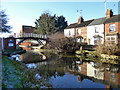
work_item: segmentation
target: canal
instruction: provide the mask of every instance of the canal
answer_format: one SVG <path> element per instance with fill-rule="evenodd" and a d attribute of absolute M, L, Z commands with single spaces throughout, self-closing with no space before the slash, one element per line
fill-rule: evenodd
<path fill-rule="evenodd" d="M 95 62 L 88 60 L 83 60 L 79 58 L 76 57 L 76 55 L 70 54 L 65 54 L 67 55 L 61 54 L 54 54 L 49 52 L 42 52 L 28 51 L 25 53 L 20 55 L 21 62 L 25 64 L 29 68 L 33 68 L 37 73 L 37 75 L 36 75 L 39 80 L 41 79 L 46 81 L 52 88 L 111 88 L 109 89 L 115 88 L 119 88 L 120 90 L 120 69 L 119 65 L 115 65 L 105 64 L 99 62 Z"/>

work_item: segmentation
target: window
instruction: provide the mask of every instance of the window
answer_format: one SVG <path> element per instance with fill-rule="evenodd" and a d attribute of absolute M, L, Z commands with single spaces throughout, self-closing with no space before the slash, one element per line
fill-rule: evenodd
<path fill-rule="evenodd" d="M 111 24 L 109 27 L 109 32 L 115 32 L 115 24 Z"/>
<path fill-rule="evenodd" d="M 81 72 L 81 66 L 78 66 L 78 72 Z"/>
<path fill-rule="evenodd" d="M 115 82 L 116 80 L 115 79 L 115 75 L 116 74 L 112 73 L 110 75 L 110 81 Z"/>
<path fill-rule="evenodd" d="M 81 35 L 81 29 L 78 29 L 77 31 L 77 35 Z"/>
<path fill-rule="evenodd" d="M 8 45 L 9 47 L 13 47 L 14 46 L 13 43 L 9 43 Z"/>
<path fill-rule="evenodd" d="M 117 43 L 116 42 L 116 36 L 106 36 L 106 44 L 109 45 Z"/>
<path fill-rule="evenodd" d="M 95 27 L 95 33 L 99 33 L 99 27 Z"/>
<path fill-rule="evenodd" d="M 96 38 L 94 38 L 94 44 L 97 45 L 98 41 L 98 39 Z"/>
<path fill-rule="evenodd" d="M 70 30 L 69 32 L 69 36 L 71 36 Z"/>

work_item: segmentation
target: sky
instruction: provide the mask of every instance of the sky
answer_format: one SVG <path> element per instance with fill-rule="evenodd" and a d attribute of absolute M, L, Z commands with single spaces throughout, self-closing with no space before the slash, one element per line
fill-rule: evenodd
<path fill-rule="evenodd" d="M 66 1 L 68 0 L 62 0 L 62 2 L 58 0 L 56 3 L 55 0 L 52 0 L 52 2 L 48 2 L 47 0 L 37 1 L 39 0 L 16 0 L 18 1 L 12 0 L 3 0 L 5 1 L 1 1 L 1 9 L 4 10 L 5 10 L 5 12 L 8 16 L 9 19 L 8 22 L 9 25 L 12 26 L 12 30 L 11 28 L 12 33 L 19 33 L 20 29 L 21 31 L 22 25 L 36 26 L 35 25 L 35 23 L 36 19 L 40 19 L 39 18 L 44 11 L 49 11 L 52 15 L 57 14 L 55 15 L 59 16 L 63 15 L 68 23 L 68 25 L 74 23 L 76 23 L 78 20 L 79 16 L 83 16 L 83 17 L 85 21 L 87 20 L 99 18 L 104 17 L 106 16 L 105 11 L 105 5 L 104 0 L 102 0 L 99 2 L 98 2 L 94 0 L 86 0 L 82 1 L 72 0 Z M 118 14 L 118 2 L 112 0 L 112 2 L 109 2 L 107 1 L 106 5 L 106 9 L 113 9 L 113 11 L 114 15 Z M 78 11 L 82 10 L 82 12 L 78 12 L 77 14 L 77 9 Z"/>

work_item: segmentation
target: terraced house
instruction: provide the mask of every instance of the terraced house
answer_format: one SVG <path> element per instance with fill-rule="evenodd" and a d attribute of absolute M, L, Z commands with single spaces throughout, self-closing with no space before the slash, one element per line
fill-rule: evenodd
<path fill-rule="evenodd" d="M 113 13 L 111 9 L 109 10 L 107 10 L 106 17 L 107 18 L 105 22 L 105 41 L 106 45 L 110 45 L 114 43 L 118 44 L 119 43 L 120 45 L 120 14 L 118 15 L 113 15 Z"/>
<path fill-rule="evenodd" d="M 73 37 L 78 39 L 75 39 L 79 42 L 87 43 L 89 45 L 96 45 L 101 44 L 112 45 L 110 44 L 114 43 L 118 44 L 120 41 L 119 42 L 120 34 L 120 14 L 118 15 L 113 15 L 112 9 L 108 9 L 106 13 L 106 17 L 95 19 L 90 20 L 86 21 L 83 21 L 85 20 L 81 17 L 79 17 L 78 22 L 78 23 L 71 24 L 65 29 L 64 30 L 64 35 L 67 37 Z"/>

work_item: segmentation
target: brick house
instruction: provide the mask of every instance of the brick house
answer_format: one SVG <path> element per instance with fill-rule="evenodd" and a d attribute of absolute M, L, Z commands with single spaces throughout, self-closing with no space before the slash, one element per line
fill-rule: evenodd
<path fill-rule="evenodd" d="M 106 45 L 110 45 L 115 43 L 118 44 L 119 43 L 120 45 L 120 40 L 119 42 L 120 36 L 120 14 L 118 15 L 113 15 L 113 13 L 111 9 L 108 9 L 106 15 L 107 20 L 105 22 L 105 41 Z"/>
<path fill-rule="evenodd" d="M 100 40 L 101 45 L 102 44 L 106 44 L 110 45 L 112 43 L 120 44 L 120 14 L 118 15 L 113 15 L 112 9 L 107 9 L 106 16 L 106 17 L 96 19 L 92 19 L 87 21 L 84 21 L 82 17 L 79 17 L 78 22 L 76 23 L 70 24 L 68 27 L 64 29 L 64 33 L 65 37 L 73 37 L 77 38 L 78 43 L 79 42 L 83 42 L 86 43 L 90 45 L 98 45 Z"/>
<path fill-rule="evenodd" d="M 20 30 L 20 34 L 25 33 L 33 33 L 34 31 L 34 27 L 30 26 L 23 25 L 22 28 L 22 30 Z"/>
<path fill-rule="evenodd" d="M 20 35 L 22 35 L 23 33 L 33 33 L 34 32 L 34 27 L 30 26 L 23 25 L 21 30 L 20 30 Z M 28 46 L 28 45 L 31 46 L 31 43 L 26 43 L 26 42 L 21 43 L 21 45 Z M 22 49 L 31 49 L 27 47 Z M 27 45 L 27 44 L 29 44 Z"/>
<path fill-rule="evenodd" d="M 78 22 L 76 23 L 71 24 L 66 28 L 64 30 L 64 35 L 67 37 L 75 37 L 78 42 L 82 42 L 87 43 L 87 27 L 85 27 L 93 21 L 93 20 L 84 21 L 83 17 L 79 17 Z"/>
<path fill-rule="evenodd" d="M 4 49 L 16 49 L 16 39 L 13 37 L 7 37 L 9 38 L 4 38 L 3 43 L 4 41 Z"/>
<path fill-rule="evenodd" d="M 75 37 L 76 37 L 78 42 L 88 43 L 87 42 L 87 26 L 94 20 L 83 21 L 83 20 L 79 20 L 77 21 L 81 21 L 83 22 L 78 22 L 78 25 L 76 26 Z M 82 19 L 82 17 L 78 18 L 80 19 L 81 18 Z"/>

